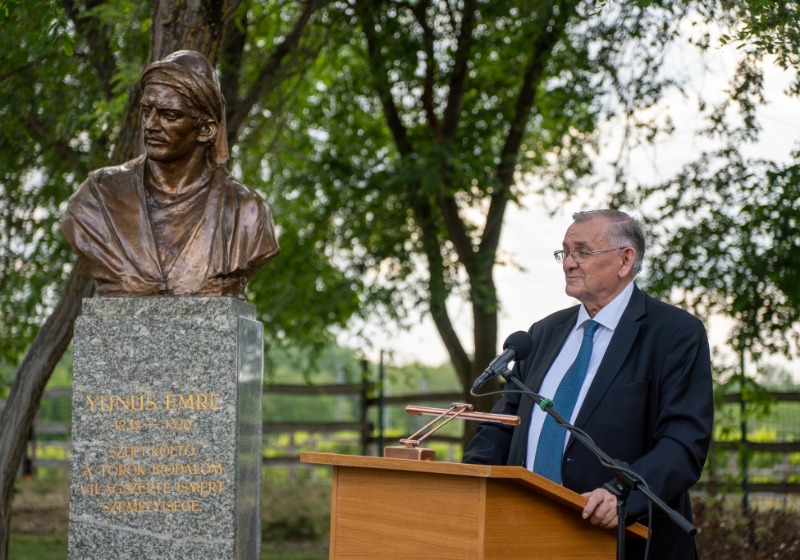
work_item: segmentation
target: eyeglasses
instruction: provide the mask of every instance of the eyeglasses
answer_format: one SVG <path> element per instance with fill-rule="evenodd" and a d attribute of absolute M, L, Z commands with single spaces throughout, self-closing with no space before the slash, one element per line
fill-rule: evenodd
<path fill-rule="evenodd" d="M 620 247 L 611 249 L 590 251 L 582 250 L 569 251 L 561 250 L 557 250 L 553 253 L 555 260 L 559 263 L 563 263 L 569 255 L 571 256 L 575 262 L 579 263 L 586 262 L 590 256 L 597 254 L 604 253 L 626 249 L 628 247 Z"/>

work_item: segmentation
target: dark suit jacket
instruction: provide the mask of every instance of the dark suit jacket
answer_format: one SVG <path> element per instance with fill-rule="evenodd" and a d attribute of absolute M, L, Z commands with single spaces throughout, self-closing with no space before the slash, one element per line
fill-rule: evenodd
<path fill-rule="evenodd" d="M 575 422 L 612 458 L 628 462 L 654 493 L 687 518 L 691 519 L 691 508 L 687 491 L 699 478 L 709 447 L 713 418 L 713 406 L 709 346 L 704 326 L 698 319 L 682 310 L 649 297 L 635 287 L 631 299 L 620 320 Z M 478 426 L 476 435 L 465 451 L 463 461 L 467 463 L 525 466 L 528 434 L 533 404 L 532 399 L 511 393 L 505 396 L 494 408 L 494 412 L 521 416 L 521 425 L 515 428 L 487 423 Z M 536 391 L 575 324 L 578 306 L 553 314 L 533 324 L 529 331 L 534 344 L 530 355 L 515 366 L 514 371 L 529 388 Z M 583 445 L 570 437 L 564 456 L 562 470 L 564 486 L 580 493 L 601 487 L 614 478 Z M 694 541 L 654 507 L 650 559 L 685 560 L 695 558 Z M 646 523 L 647 500 L 639 491 L 631 493 L 628 505 L 628 523 L 638 520 Z M 626 558 L 641 558 L 644 549 L 641 541 L 628 540 Z"/>

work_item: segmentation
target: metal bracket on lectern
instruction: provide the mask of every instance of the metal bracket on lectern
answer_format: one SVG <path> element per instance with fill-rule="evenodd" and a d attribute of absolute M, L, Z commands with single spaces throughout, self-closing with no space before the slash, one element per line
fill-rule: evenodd
<path fill-rule="evenodd" d="M 428 448 L 419 447 L 420 443 L 454 419 L 459 418 L 470 420 L 496 422 L 511 425 L 519 425 L 521 420 L 518 416 L 473 412 L 473 405 L 465 403 L 454 403 L 449 409 L 445 409 L 407 405 L 406 410 L 407 414 L 430 415 L 438 416 L 409 437 L 400 440 L 401 446 L 391 446 L 384 449 L 384 458 L 397 458 L 417 460 L 435 460 L 435 450 Z"/>

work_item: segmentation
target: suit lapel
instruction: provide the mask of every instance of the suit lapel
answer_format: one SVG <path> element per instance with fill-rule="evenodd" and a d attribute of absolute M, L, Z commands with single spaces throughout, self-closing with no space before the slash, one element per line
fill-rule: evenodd
<path fill-rule="evenodd" d="M 541 346 L 543 350 L 541 357 L 534 360 L 525 379 L 525 385 L 534 392 L 538 392 L 544 379 L 575 324 L 579 307 L 575 307 L 574 312 L 569 314 L 564 321 L 553 326 L 550 336 L 542 341 Z M 531 398 L 523 398 L 520 407 L 520 415 L 528 426 L 534 404 Z"/>
<path fill-rule="evenodd" d="M 543 343 L 545 350 L 540 360 L 533 364 L 533 368 L 532 375 L 527 376 L 526 381 L 526 385 L 534 391 L 538 391 L 542 383 L 544 378 L 558 355 L 562 347 L 574 326 L 576 321 L 578 308 L 576 306 L 574 314 L 570 314 L 568 318 L 563 322 L 554 326 L 550 340 Z"/>

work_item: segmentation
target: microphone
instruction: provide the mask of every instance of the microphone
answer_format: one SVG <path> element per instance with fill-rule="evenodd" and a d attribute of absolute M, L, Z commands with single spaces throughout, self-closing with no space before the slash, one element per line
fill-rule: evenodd
<path fill-rule="evenodd" d="M 481 387 L 491 378 L 506 371 L 509 362 L 522 360 L 531 352 L 533 345 L 531 336 L 526 331 L 518 331 L 511 334 L 504 343 L 503 347 L 504 351 L 496 357 L 476 380 L 472 387 L 473 391 Z"/>

